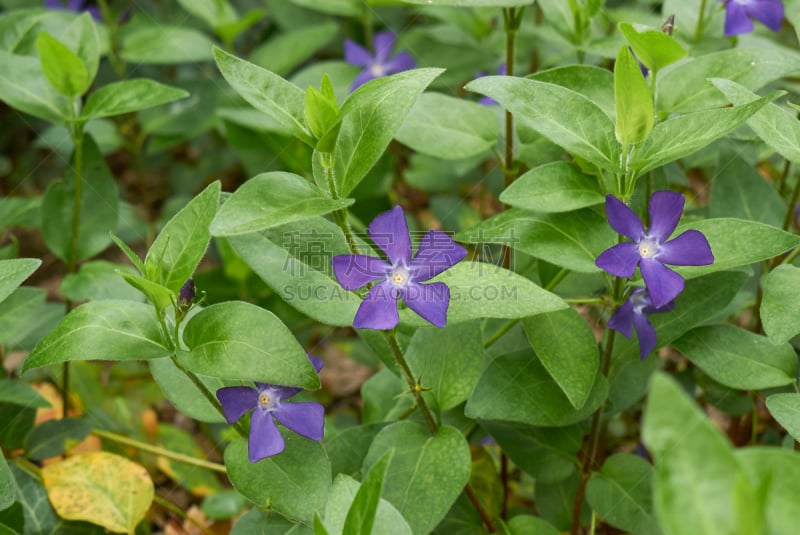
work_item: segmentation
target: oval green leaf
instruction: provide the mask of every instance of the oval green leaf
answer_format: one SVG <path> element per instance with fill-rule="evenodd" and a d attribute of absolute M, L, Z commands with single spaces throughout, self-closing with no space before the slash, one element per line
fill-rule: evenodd
<path fill-rule="evenodd" d="M 596 178 L 582 173 L 576 166 L 562 161 L 545 164 L 530 170 L 516 179 L 499 197 L 501 201 L 512 206 L 540 213 L 551 213 L 566 212 L 604 203 L 604 196 Z"/>

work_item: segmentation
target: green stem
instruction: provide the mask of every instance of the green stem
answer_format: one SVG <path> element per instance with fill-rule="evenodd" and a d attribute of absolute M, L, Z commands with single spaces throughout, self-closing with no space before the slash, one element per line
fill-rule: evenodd
<path fill-rule="evenodd" d="M 512 319 L 495 332 L 489 339 L 484 342 L 484 347 L 485 349 L 491 346 L 495 343 L 518 323 L 520 319 Z"/>
<path fill-rule="evenodd" d="M 547 284 L 544 289 L 548 291 L 552 291 L 571 271 L 563 267 Z"/>
<path fill-rule="evenodd" d="M 113 17 L 107 0 L 98 0 L 98 6 L 109 33 L 110 48 L 108 57 L 115 71 L 120 78 L 125 78 L 126 68 L 126 63 L 120 56 L 121 41 L 119 31 L 119 21 Z"/>
<path fill-rule="evenodd" d="M 517 32 L 519 28 L 521 20 L 521 16 L 524 8 L 520 8 L 518 12 L 515 7 L 504 8 L 504 26 L 506 38 L 505 45 L 506 76 L 514 76 L 515 58 L 515 43 Z M 505 116 L 505 146 L 504 171 L 505 184 L 507 188 L 515 179 L 517 171 L 514 160 L 514 127 L 513 116 L 511 112 L 506 109 Z"/>
<path fill-rule="evenodd" d="M 421 411 L 431 433 L 434 435 L 438 432 L 438 426 L 422 394 L 424 390 L 422 386 L 413 376 L 413 374 L 406 360 L 394 334 L 392 331 L 382 331 L 387 342 L 392 352 L 411 391 L 414 395 L 418 406 Z"/>
<path fill-rule="evenodd" d="M 793 220 L 794 212 L 794 208 L 797 203 L 800 196 L 800 178 L 798 178 L 792 191 L 786 214 L 784 219 L 783 226 L 783 230 L 788 231 L 791 226 Z"/>
<path fill-rule="evenodd" d="M 222 473 L 228 473 L 224 465 L 201 459 L 175 452 L 141 441 L 115 433 L 97 429 L 91 432 L 97 436 L 111 441 L 133 447 L 146 452 L 184 463 Z"/>
<path fill-rule="evenodd" d="M 698 16 L 697 24 L 694 37 L 694 42 L 698 42 L 704 30 L 705 22 L 706 0 L 701 0 L 699 9 Z"/>
<path fill-rule="evenodd" d="M 785 160 L 781 175 L 778 178 L 776 186 L 778 193 L 782 198 L 785 193 L 786 181 L 788 176 L 791 169 L 791 160 Z"/>

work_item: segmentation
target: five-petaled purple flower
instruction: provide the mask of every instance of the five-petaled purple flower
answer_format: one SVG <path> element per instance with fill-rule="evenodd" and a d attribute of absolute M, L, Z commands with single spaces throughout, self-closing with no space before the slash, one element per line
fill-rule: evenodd
<path fill-rule="evenodd" d="M 346 40 L 344 44 L 344 57 L 349 64 L 364 68 L 356 78 L 351 87 L 351 92 L 368 81 L 406 70 L 414 68 L 416 63 L 408 52 L 402 52 L 390 58 L 396 40 L 394 32 L 389 31 L 376 33 L 373 41 L 374 55 L 358 44 L 351 40 Z"/>
<path fill-rule="evenodd" d="M 726 13 L 725 17 L 724 32 L 726 37 L 752 32 L 754 25 L 750 19 L 753 18 L 761 22 L 773 31 L 779 32 L 784 15 L 784 7 L 781 0 L 721 0 L 725 5 Z"/>
<path fill-rule="evenodd" d="M 653 193 L 649 201 L 650 227 L 646 231 L 642 222 L 629 207 L 612 195 L 606 196 L 606 212 L 609 223 L 616 232 L 631 239 L 634 243 L 624 242 L 613 246 L 600 254 L 596 260 L 597 266 L 613 275 L 624 277 L 632 277 L 638 264 L 654 307 L 661 308 L 674 299 L 684 288 L 684 279 L 664 264 L 692 266 L 713 264 L 714 259 L 709 243 L 703 234 L 695 230 L 686 231 L 672 240 L 667 241 L 675 229 L 682 214 L 685 200 L 682 194 L 664 190 Z"/>
<path fill-rule="evenodd" d="M 249 460 L 254 463 L 262 459 L 279 454 L 284 450 L 285 444 L 283 437 L 274 421 L 273 417 L 284 426 L 305 437 L 314 440 L 322 440 L 324 430 L 324 407 L 316 402 L 301 402 L 285 403 L 285 401 L 300 392 L 303 388 L 274 385 L 256 382 L 256 387 L 238 386 L 224 387 L 217 390 L 216 395 L 220 402 L 226 419 L 230 423 L 234 423 L 255 407 L 251 418 L 248 449 Z M 323 362 L 318 358 L 308 355 L 317 372 L 322 368 Z"/>
<path fill-rule="evenodd" d="M 674 302 L 670 302 L 663 306 L 658 308 L 654 306 L 645 289 L 636 287 L 631 293 L 625 303 L 616 310 L 608 322 L 608 327 L 621 333 L 630 340 L 632 336 L 632 329 L 636 330 L 640 352 L 640 356 L 642 360 L 656 347 L 656 331 L 646 316 L 648 314 L 671 311 L 674 307 Z"/>
<path fill-rule="evenodd" d="M 378 258 L 363 255 L 351 254 L 335 256 L 332 260 L 335 276 L 344 289 L 353 290 L 360 288 L 373 281 L 382 281 L 371 288 L 360 305 L 353 322 L 353 327 L 383 330 L 393 329 L 399 321 L 396 298 L 401 297 L 407 306 L 437 327 L 445 327 L 450 297 L 449 287 L 441 282 L 418 284 L 430 279 L 461 261 L 466 255 L 466 250 L 441 231 L 432 229 L 421 240 L 416 255 L 412 260 L 410 236 L 402 207 L 396 207 L 377 216 L 370 224 L 368 230 L 370 237 L 387 256 L 388 262 Z"/>
<path fill-rule="evenodd" d="M 44 0 L 44 6 L 48 9 L 64 9 L 79 13 L 85 11 L 89 13 L 95 21 L 102 21 L 102 16 L 98 6 L 94 4 L 88 4 L 87 0 L 67 0 L 66 4 L 60 0 Z"/>

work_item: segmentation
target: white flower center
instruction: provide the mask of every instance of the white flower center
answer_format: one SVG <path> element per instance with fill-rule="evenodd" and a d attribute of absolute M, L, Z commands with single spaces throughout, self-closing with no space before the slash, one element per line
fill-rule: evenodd
<path fill-rule="evenodd" d="M 646 237 L 638 243 L 638 248 L 641 258 L 651 258 L 657 255 L 659 251 L 659 245 L 657 241 L 651 238 Z"/>
<path fill-rule="evenodd" d="M 370 70 L 371 74 L 376 77 L 381 77 L 385 76 L 385 70 L 383 65 L 378 63 L 379 64 L 375 64 L 371 65 Z"/>
<path fill-rule="evenodd" d="M 648 300 L 645 295 L 645 292 L 641 291 L 634 291 L 630 297 L 633 307 L 634 313 L 641 315 L 643 308 L 649 305 Z"/>
<path fill-rule="evenodd" d="M 278 406 L 280 401 L 278 397 L 268 390 L 263 391 L 259 392 L 258 399 L 258 405 L 260 409 L 269 411 L 274 409 Z"/>
<path fill-rule="evenodd" d="M 394 288 L 399 289 L 405 288 L 412 279 L 412 274 L 409 268 L 402 261 L 392 267 L 387 274 L 387 280 L 391 283 Z"/>

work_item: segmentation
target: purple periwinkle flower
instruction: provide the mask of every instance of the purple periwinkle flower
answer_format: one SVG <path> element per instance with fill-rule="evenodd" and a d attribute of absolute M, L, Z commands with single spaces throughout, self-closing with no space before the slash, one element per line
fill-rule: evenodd
<path fill-rule="evenodd" d="M 625 242 L 614 245 L 599 255 L 595 262 L 597 266 L 615 276 L 632 277 L 638 264 L 654 307 L 661 308 L 674 299 L 684 288 L 684 279 L 664 264 L 692 266 L 713 264 L 714 259 L 709 243 L 703 234 L 695 230 L 689 230 L 668 241 L 675 229 L 682 214 L 685 200 L 682 194 L 663 190 L 652 194 L 649 201 L 650 227 L 646 231 L 642 222 L 629 207 L 612 195 L 606 196 L 606 215 L 612 228 L 618 233 L 631 239 L 633 243 Z"/>
<path fill-rule="evenodd" d="M 298 387 L 281 386 L 255 382 L 256 387 L 240 386 L 223 387 L 217 390 L 216 395 L 220 402 L 226 419 L 230 423 L 234 423 L 252 409 L 248 447 L 248 459 L 254 463 L 262 459 L 279 454 L 284 450 L 285 441 L 274 420 L 275 419 L 289 429 L 311 440 L 322 440 L 324 431 L 324 407 L 316 402 L 285 402 L 303 389 Z M 317 372 L 322 368 L 323 362 L 318 358 L 308 355 Z"/>
<path fill-rule="evenodd" d="M 178 301 L 179 305 L 183 307 L 188 307 L 192 302 L 195 296 L 195 287 L 194 283 L 193 278 L 190 277 L 187 281 L 181 288 L 179 292 L 179 296 Z"/>
<path fill-rule="evenodd" d="M 755 19 L 761 22 L 773 31 L 779 33 L 784 15 L 784 7 L 781 0 L 721 0 L 724 4 L 726 9 L 724 31 L 726 37 L 750 32 L 755 28 L 751 19 Z"/>
<path fill-rule="evenodd" d="M 44 6 L 48 9 L 66 9 L 78 13 L 86 11 L 91 15 L 94 20 L 98 21 L 102 21 L 102 16 L 98 6 L 94 4 L 90 4 L 85 0 L 67 0 L 66 4 L 61 0 L 44 0 Z"/>
<path fill-rule="evenodd" d="M 640 357 L 643 361 L 656 345 L 656 331 L 645 314 L 665 312 L 672 310 L 675 303 L 671 301 L 662 307 L 655 307 L 645 289 L 636 287 L 631 293 L 625 303 L 616 310 L 608 322 L 608 327 L 621 333 L 630 340 L 632 336 L 632 329 L 636 330 L 640 352 Z"/>
<path fill-rule="evenodd" d="M 386 255 L 388 260 L 358 254 L 336 255 L 332 260 L 335 276 L 344 289 L 353 290 L 360 288 L 373 281 L 381 281 L 370 289 L 358 309 L 352 326 L 359 328 L 386 330 L 394 328 L 399 322 L 397 303 L 398 296 L 413 310 L 426 320 L 439 328 L 445 326 L 450 297 L 449 287 L 441 282 L 421 284 L 456 264 L 466 256 L 466 250 L 454 241 L 444 232 L 432 229 L 421 240 L 416 255 L 412 258 L 410 237 L 403 210 L 399 205 L 377 216 L 370 224 L 368 230 L 370 237 Z"/>
<path fill-rule="evenodd" d="M 394 33 L 390 31 L 376 33 L 373 42 L 374 56 L 367 50 L 360 45 L 349 39 L 344 42 L 344 57 L 349 64 L 364 68 L 354 81 L 351 87 L 351 92 L 368 81 L 406 70 L 414 68 L 416 63 L 408 52 L 401 52 L 390 58 L 391 53 L 394 47 L 396 38 Z"/>

